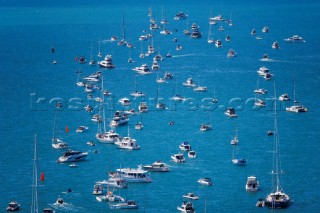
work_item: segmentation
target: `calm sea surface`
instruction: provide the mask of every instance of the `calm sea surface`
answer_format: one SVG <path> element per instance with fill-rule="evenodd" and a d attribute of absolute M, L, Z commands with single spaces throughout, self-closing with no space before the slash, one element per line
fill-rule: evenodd
<path fill-rule="evenodd" d="M 38 183 L 39 208 L 52 207 L 58 212 L 112 212 L 106 202 L 97 202 L 92 192 L 95 181 L 106 179 L 108 170 L 114 170 L 120 167 L 135 167 L 161 160 L 169 164 L 171 171 L 167 173 L 151 173 L 152 184 L 130 184 L 129 188 L 114 192 L 139 202 L 140 206 L 136 212 L 177 212 L 177 208 L 183 201 L 182 195 L 188 192 L 195 192 L 201 199 L 193 202 L 197 212 L 229 212 L 270 212 L 268 208 L 258 208 L 254 206 L 258 198 L 264 198 L 271 191 L 272 147 L 273 137 L 267 136 L 266 132 L 273 129 L 274 117 L 273 111 L 274 81 L 276 81 L 277 96 L 287 92 L 293 100 L 293 83 L 295 78 L 296 99 L 308 108 L 308 113 L 289 113 L 284 110 L 290 103 L 278 103 L 278 122 L 283 175 L 281 179 L 283 188 L 293 201 L 293 205 L 282 212 L 319 212 L 320 167 L 317 158 L 319 154 L 319 105 L 320 31 L 318 22 L 320 6 L 318 1 L 301 2 L 297 1 L 214 1 L 123 1 L 66 2 L 43 2 L 31 1 L 23 5 L 16 1 L 1 1 L 0 12 L 0 86 L 1 103 L 0 108 L 0 131 L 1 137 L 0 150 L 0 212 L 4 212 L 7 205 L 13 199 L 21 203 L 21 212 L 30 212 L 32 197 L 32 170 L 33 166 L 34 134 L 38 136 L 38 172 L 44 172 L 46 181 Z M 103 56 L 111 54 L 116 68 L 112 70 L 101 70 L 104 77 L 104 89 L 112 91 L 113 97 L 106 100 L 106 119 L 110 119 L 116 109 L 125 109 L 117 103 L 121 97 L 130 97 L 130 93 L 136 89 L 147 93 L 146 99 L 132 99 L 132 108 L 136 109 L 141 100 L 149 104 L 149 112 L 142 115 L 144 129 L 140 131 L 134 129 L 134 124 L 140 120 L 140 116 L 130 116 L 129 125 L 115 128 L 122 136 L 126 136 L 129 126 L 131 135 L 142 146 L 140 151 L 119 150 L 115 145 L 98 143 L 95 138 L 97 126 L 83 107 L 89 103 L 83 88 L 76 85 L 77 79 L 98 71 L 98 66 L 81 65 L 73 59 L 84 55 L 89 62 L 92 48 L 92 57 L 98 61 L 99 37 Z M 146 52 L 152 40 L 140 42 L 139 37 L 146 31 L 150 33 L 148 12 L 150 7 L 158 24 L 164 16 L 170 23 L 164 27 L 173 31 L 173 35 L 161 35 L 159 30 L 153 32 L 153 45 L 161 55 L 171 52 L 172 58 L 166 58 L 160 62 L 160 70 L 150 75 L 136 75 L 131 69 L 146 63 L 151 67 L 153 55 L 142 59 L 138 57 L 141 51 Z M 55 134 L 70 144 L 72 149 L 89 152 L 87 160 L 78 163 L 79 168 L 71 168 L 66 164 L 59 164 L 55 162 L 64 151 L 51 149 L 55 113 L 57 130 Z M 169 156 L 179 152 L 179 144 L 187 140 L 199 156 L 180 165 L 172 162 Z M 188 28 L 194 22 L 201 27 L 202 39 L 192 39 L 182 33 L 187 26 L 187 21 L 174 21 L 173 16 L 181 10 L 189 15 Z M 232 19 L 233 27 L 224 22 L 211 26 L 211 36 L 224 42 L 222 49 L 207 43 L 209 29 L 208 16 L 220 15 L 227 19 Z M 239 144 L 236 149 L 239 155 L 247 159 L 246 167 L 237 167 L 231 163 L 233 148 L 230 143 L 236 128 L 238 132 Z M 269 92 L 259 98 L 267 100 L 267 107 L 259 110 L 252 108 L 253 90 L 257 88 L 257 82 Z M 246 177 L 254 174 L 260 182 L 260 190 L 255 193 L 246 193 L 245 188 Z M 196 93 L 190 88 L 183 87 L 182 83 L 190 76 L 199 85 L 207 86 L 208 93 Z M 110 41 L 111 36 L 123 37 L 123 16 L 126 38 L 135 48 L 122 47 Z M 273 80 L 267 82 L 255 72 L 262 66 L 268 67 L 273 75 Z M 165 71 L 171 72 L 176 79 L 163 84 L 156 84 L 157 75 L 162 77 Z M 302 36 L 307 42 L 298 44 L 284 43 L 284 39 L 296 34 Z M 168 109 L 164 111 L 155 110 L 155 100 L 158 92 Z M 188 99 L 184 103 L 175 103 L 169 100 L 175 91 Z M 238 118 L 230 119 L 223 113 L 231 105 L 238 112 Z M 212 177 L 214 186 L 201 186 L 196 181 L 202 177 Z M 205 132 L 199 130 L 200 123 L 212 121 L 213 130 Z M 61 196 L 68 205 L 58 208 L 52 205 Z M 63 110 L 55 112 L 55 99 L 63 102 Z M 89 126 L 89 131 L 82 133 L 75 133 L 79 125 Z M 227 58 L 227 53 L 231 47 L 238 53 L 236 58 Z M 249 34 L 254 27 L 262 41 Z M 280 49 L 276 50 L 271 48 L 273 41 L 279 41 Z M 272 60 L 267 62 L 259 61 L 267 53 Z M 96 142 L 95 148 L 85 144 L 91 140 Z M 269 33 L 260 32 L 265 25 L 269 27 Z M 219 101 L 216 105 L 209 101 L 215 96 Z M 127 62 L 130 56 L 136 61 L 133 65 Z M 176 52 L 177 43 L 184 48 Z M 230 43 L 225 41 L 227 34 L 231 39 Z M 169 126 L 168 121 L 174 121 L 175 125 Z M 73 193 L 64 193 L 69 187 Z M 55 65 L 51 62 L 55 59 L 59 62 Z M 217 30 L 221 25 L 225 31 Z M 80 77 L 75 71 L 81 70 Z M 55 53 L 50 53 L 53 45 Z"/>

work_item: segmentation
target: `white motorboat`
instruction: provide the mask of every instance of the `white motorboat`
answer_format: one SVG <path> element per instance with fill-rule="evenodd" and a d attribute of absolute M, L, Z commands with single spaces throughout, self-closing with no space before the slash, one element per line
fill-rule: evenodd
<path fill-rule="evenodd" d="M 278 42 L 276 40 L 274 43 L 273 41 L 272 48 L 275 49 L 279 49 L 280 47 Z"/>
<path fill-rule="evenodd" d="M 143 170 L 144 169 L 148 171 L 159 172 L 168 172 L 169 170 L 169 166 L 161 161 L 162 160 L 157 160 L 159 161 L 156 161 L 153 163 L 152 164 L 143 166 Z"/>
<path fill-rule="evenodd" d="M 232 58 L 236 56 L 236 52 L 232 49 L 231 48 L 228 52 L 227 56 L 228 58 Z"/>
<path fill-rule="evenodd" d="M 64 153 L 61 157 L 59 157 L 57 161 L 58 163 L 73 162 L 78 161 L 85 160 L 85 159 L 88 155 L 88 153 L 86 152 L 76 151 L 72 150 L 68 150 L 68 151 Z"/>
<path fill-rule="evenodd" d="M 200 131 L 207 131 L 212 129 L 212 125 L 203 123 L 203 124 L 200 125 Z"/>
<path fill-rule="evenodd" d="M 102 120 L 101 116 L 98 114 L 96 114 L 92 116 L 91 120 L 97 123 L 100 123 Z"/>
<path fill-rule="evenodd" d="M 167 29 L 163 29 L 165 30 L 161 30 L 160 33 L 160 34 L 164 35 L 168 35 L 172 34 L 172 31 L 171 31 Z"/>
<path fill-rule="evenodd" d="M 225 39 L 226 42 L 229 42 L 230 40 L 230 36 L 228 34 Z"/>
<path fill-rule="evenodd" d="M 140 130 L 143 129 L 143 125 L 141 121 L 135 124 L 135 128 L 136 130 Z"/>
<path fill-rule="evenodd" d="M 186 81 L 182 83 L 183 86 L 188 87 L 195 87 L 196 85 L 191 77 L 189 77 Z"/>
<path fill-rule="evenodd" d="M 195 208 L 194 208 L 192 203 L 191 202 L 187 202 L 185 201 L 180 205 L 182 206 L 178 206 L 177 209 L 178 210 L 182 213 L 195 213 Z"/>
<path fill-rule="evenodd" d="M 111 172 L 109 173 L 110 177 L 110 181 L 119 179 L 120 178 L 127 181 L 128 183 L 132 182 L 141 183 L 148 183 L 152 181 L 152 180 L 148 172 L 144 170 L 143 170 L 141 165 L 139 165 L 137 169 L 131 168 L 121 168 L 116 170 L 116 172 Z"/>
<path fill-rule="evenodd" d="M 177 94 L 169 99 L 172 99 L 170 100 L 177 101 L 182 101 L 186 100 L 184 97 L 178 94 Z"/>
<path fill-rule="evenodd" d="M 197 87 L 193 89 L 193 91 L 198 92 L 207 92 L 207 87 L 203 86 L 197 86 Z"/>
<path fill-rule="evenodd" d="M 11 201 L 8 205 L 6 209 L 6 211 L 18 211 L 20 208 L 20 204 L 16 201 Z"/>
<path fill-rule="evenodd" d="M 166 83 L 166 80 L 163 78 L 160 77 L 156 79 L 156 82 L 159 83 Z"/>
<path fill-rule="evenodd" d="M 291 112 L 295 112 L 297 113 L 302 112 L 306 112 L 308 111 L 307 108 L 301 105 L 299 105 L 295 104 L 295 105 L 288 107 L 286 107 L 286 111 Z"/>
<path fill-rule="evenodd" d="M 177 51 L 181 51 L 182 49 L 182 45 L 177 45 L 176 48 Z"/>
<path fill-rule="evenodd" d="M 193 30 L 190 36 L 192 38 L 193 38 L 197 39 L 202 37 L 202 33 L 198 30 L 200 29 L 197 29 Z"/>
<path fill-rule="evenodd" d="M 179 145 L 179 149 L 182 151 L 188 151 L 192 150 L 191 145 L 190 146 L 189 142 L 183 142 Z"/>
<path fill-rule="evenodd" d="M 219 15 L 212 17 L 209 18 L 210 20 L 215 22 L 220 21 L 224 21 L 225 20 L 220 13 Z"/>
<path fill-rule="evenodd" d="M 264 54 L 262 58 L 258 60 L 263 61 L 271 61 L 271 60 L 268 55 L 269 54 Z"/>
<path fill-rule="evenodd" d="M 153 60 L 152 67 L 151 65 L 152 70 L 158 70 L 160 66 L 159 65 L 158 61 L 157 60 Z"/>
<path fill-rule="evenodd" d="M 187 18 L 189 16 L 185 14 L 181 11 L 179 12 L 174 16 L 174 20 L 183 20 Z"/>
<path fill-rule="evenodd" d="M 266 94 L 268 91 L 262 88 L 257 88 L 259 89 L 255 89 L 254 92 L 254 93 L 261 94 Z"/>
<path fill-rule="evenodd" d="M 286 42 L 297 43 L 304 43 L 305 41 L 303 38 L 297 35 L 293 35 L 292 37 L 284 39 Z"/>
<path fill-rule="evenodd" d="M 169 80 L 169 79 L 173 79 L 173 74 L 169 72 L 165 72 L 164 77 L 164 79 Z"/>
<path fill-rule="evenodd" d="M 263 34 L 264 33 L 268 33 L 269 32 L 269 28 L 266 26 L 265 25 L 262 29 Z"/>
<path fill-rule="evenodd" d="M 88 127 L 84 126 L 79 126 L 76 131 L 77 133 L 81 133 L 88 130 Z"/>
<path fill-rule="evenodd" d="M 230 117 L 237 117 L 237 113 L 236 115 L 235 111 L 233 107 L 228 107 L 224 114 Z"/>
<path fill-rule="evenodd" d="M 268 73 L 266 74 L 262 77 L 266 80 L 271 80 L 272 74 Z"/>
<path fill-rule="evenodd" d="M 216 39 L 215 45 L 218 49 L 219 48 L 223 46 L 222 43 L 222 42 L 219 38 L 217 41 Z"/>
<path fill-rule="evenodd" d="M 224 31 L 224 29 L 221 24 L 218 30 L 220 31 Z"/>
<path fill-rule="evenodd" d="M 263 76 L 268 73 L 270 73 L 270 70 L 264 66 L 262 68 L 261 66 L 257 72 L 259 75 Z"/>
<path fill-rule="evenodd" d="M 290 98 L 288 94 L 281 94 L 283 95 L 279 96 L 279 101 L 290 101 Z"/>
<path fill-rule="evenodd" d="M 120 104 L 124 106 L 128 106 L 131 105 L 131 102 L 129 98 L 125 97 L 123 99 L 122 97 L 119 101 Z"/>
<path fill-rule="evenodd" d="M 118 178 L 112 178 L 108 180 L 97 181 L 96 184 L 99 184 L 105 187 L 110 188 L 120 188 L 118 189 L 126 188 L 128 187 L 128 183 L 127 181 L 120 178 L 116 179 Z"/>
<path fill-rule="evenodd" d="M 113 130 L 111 128 L 109 131 L 102 133 L 98 133 L 97 132 L 96 137 L 99 142 L 106 143 L 113 143 L 118 140 L 120 136 L 118 136 L 120 135 Z"/>
<path fill-rule="evenodd" d="M 196 158 L 197 156 L 196 152 L 194 150 L 190 150 L 188 153 L 188 157 L 191 158 Z"/>
<path fill-rule="evenodd" d="M 111 120 L 110 125 L 114 127 L 124 125 L 128 123 L 129 119 L 128 115 L 127 114 L 123 112 L 118 110 L 118 111 L 115 112 L 114 115 L 113 119 Z"/>
<path fill-rule="evenodd" d="M 56 200 L 55 205 L 61 205 L 65 204 L 64 200 L 62 200 L 64 199 L 60 197 Z"/>
<path fill-rule="evenodd" d="M 100 67 L 104 68 L 111 69 L 115 68 L 115 66 L 112 61 L 112 56 L 110 55 L 106 55 L 106 57 L 104 58 L 105 59 L 97 63 L 101 66 Z"/>
<path fill-rule="evenodd" d="M 171 158 L 174 162 L 179 163 L 184 163 L 185 162 L 185 158 L 184 158 L 183 154 L 180 153 L 178 154 L 171 155 Z"/>
<path fill-rule="evenodd" d="M 248 178 L 247 176 L 246 187 L 246 191 L 249 192 L 254 192 L 258 191 L 259 187 L 259 182 L 255 176 L 249 176 Z"/>
<path fill-rule="evenodd" d="M 138 206 L 139 208 L 138 202 L 131 200 L 127 200 L 129 201 L 122 202 L 116 203 L 118 204 L 113 204 L 109 205 L 110 209 L 138 209 Z"/>
<path fill-rule="evenodd" d="M 147 64 L 143 64 L 139 67 L 137 67 L 133 68 L 133 70 L 140 74 L 151 74 L 150 68 L 149 68 Z"/>
<path fill-rule="evenodd" d="M 146 96 L 146 94 L 140 91 L 136 91 L 138 90 L 135 91 L 129 94 L 132 96 L 135 97 L 142 97 Z"/>
<path fill-rule="evenodd" d="M 181 197 L 194 200 L 198 200 L 199 199 L 199 195 L 198 197 L 195 193 L 192 192 L 190 192 L 185 194 Z"/>
<path fill-rule="evenodd" d="M 113 194 L 113 192 L 112 191 L 108 191 L 106 195 L 101 196 L 97 196 L 96 199 L 97 201 L 102 202 L 102 201 L 115 202 L 120 201 L 125 202 L 125 199 L 122 197 L 118 195 Z"/>
<path fill-rule="evenodd" d="M 148 107 L 146 102 L 140 102 L 139 107 L 138 105 L 139 112 L 143 113 L 148 112 Z"/>
<path fill-rule="evenodd" d="M 251 35 L 256 35 L 256 29 L 252 29 L 251 31 Z"/>
<path fill-rule="evenodd" d="M 257 99 L 255 102 L 255 106 L 258 107 L 266 107 L 266 102 L 260 99 Z"/>
<path fill-rule="evenodd" d="M 103 188 L 101 184 L 95 184 L 93 188 L 93 190 L 92 194 L 95 195 L 101 195 L 103 192 Z"/>
<path fill-rule="evenodd" d="M 205 177 L 204 178 L 200 178 L 197 182 L 203 185 L 213 185 L 211 178 Z"/>

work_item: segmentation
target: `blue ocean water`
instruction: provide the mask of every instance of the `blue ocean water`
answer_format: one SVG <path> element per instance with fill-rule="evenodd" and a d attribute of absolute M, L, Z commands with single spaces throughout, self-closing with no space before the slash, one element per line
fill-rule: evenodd
<path fill-rule="evenodd" d="M 253 98 L 258 79 L 256 71 L 262 66 L 268 67 L 274 75 L 270 83 L 259 77 L 259 84 L 270 92 L 263 98 L 273 98 L 273 81 L 276 80 L 277 94 L 288 93 L 293 98 L 293 80 L 295 74 L 296 98 L 309 108 L 307 113 L 293 114 L 284 111 L 285 105 L 279 106 L 278 117 L 283 174 L 282 183 L 285 192 L 291 196 L 294 204 L 282 212 L 318 212 L 320 167 L 316 159 L 318 154 L 319 122 L 318 100 L 319 92 L 320 43 L 318 38 L 320 33 L 318 26 L 320 4 L 316 1 L 281 1 L 274 4 L 264 1 L 218 1 L 214 2 L 200 1 L 176 1 L 128 1 L 62 2 L 56 5 L 51 2 L 30 1 L 23 5 L 16 1 L 2 1 L 0 17 L 1 106 L 1 142 L 0 207 L 3 211 L 9 201 L 16 200 L 22 204 L 21 212 L 30 212 L 31 201 L 34 134 L 38 135 L 38 169 L 45 174 L 45 181 L 40 183 L 38 191 L 40 209 L 51 206 L 59 196 L 71 205 L 67 208 L 57 208 L 56 212 L 112 212 L 106 203 L 99 203 L 91 193 L 95 181 L 105 179 L 108 168 L 114 170 L 120 167 L 135 167 L 140 164 L 148 164 L 160 159 L 171 165 L 171 171 L 165 174 L 151 173 L 153 182 L 148 184 L 130 184 L 128 189 L 121 190 L 120 194 L 129 199 L 137 200 L 141 206 L 137 212 L 177 212 L 176 207 L 182 203 L 182 195 L 191 190 L 200 196 L 200 200 L 193 202 L 197 212 L 213 212 L 266 212 L 270 209 L 254 207 L 258 198 L 264 198 L 271 190 L 272 137 L 266 135 L 267 131 L 273 128 L 272 102 L 268 100 L 266 109 L 254 110 L 249 98 Z M 97 60 L 99 38 L 103 55 L 111 54 L 116 66 L 115 70 L 102 70 L 105 81 L 105 88 L 110 90 L 115 96 L 108 101 L 106 116 L 110 118 L 115 109 L 123 109 L 116 101 L 135 90 L 135 80 L 138 89 L 147 93 L 146 100 L 150 106 L 150 111 L 142 115 L 144 129 L 140 131 L 134 130 L 134 125 L 141 117 L 131 116 L 129 123 L 131 136 L 137 139 L 142 147 L 140 151 L 121 151 L 113 145 L 97 143 L 96 147 L 89 147 L 86 142 L 95 139 L 97 125 L 90 120 L 91 116 L 79 107 L 88 103 L 83 89 L 76 86 L 77 77 L 76 70 L 82 70 L 81 77 L 96 72 L 98 68 L 87 64 L 79 65 L 73 58 L 83 55 L 90 59 L 91 41 L 93 45 L 93 57 Z M 163 85 L 156 84 L 157 71 L 150 75 L 136 77 L 131 69 L 146 62 L 151 67 L 152 57 L 138 58 L 141 51 L 139 37 L 149 26 L 148 10 L 150 6 L 158 22 L 162 16 L 162 5 L 164 15 L 169 22 L 167 28 L 173 31 L 172 35 L 160 35 L 159 30 L 154 33 L 154 47 L 164 55 L 169 51 L 173 57 L 160 62 L 160 76 L 166 71 L 172 72 L 176 78 Z M 67 164 L 57 164 L 56 160 L 63 152 L 51 149 L 51 142 L 55 111 L 53 100 L 62 100 L 64 107 L 57 115 L 58 134 L 75 149 L 90 152 L 87 160 L 80 163 L 78 168 L 71 169 Z M 224 46 L 219 49 L 207 43 L 209 13 L 213 15 L 221 14 L 226 18 L 232 18 L 233 26 L 222 23 L 224 32 L 218 31 L 219 24 L 211 28 L 214 39 L 222 39 Z M 199 156 L 195 159 L 188 159 L 184 165 L 178 165 L 170 161 L 170 155 L 179 152 L 178 144 L 188 140 Z M 189 14 L 189 25 L 197 22 L 203 35 L 202 39 L 192 39 L 181 33 L 186 27 L 186 21 L 174 21 L 173 17 L 179 10 Z M 246 167 L 236 167 L 231 162 L 233 148 L 230 142 L 237 126 L 239 138 L 238 152 L 247 159 Z M 207 99 L 215 95 L 220 102 L 211 106 L 212 131 L 199 132 L 200 123 L 208 121 L 208 112 L 203 108 L 209 105 Z M 122 15 L 125 19 L 126 37 L 136 48 L 117 47 L 116 42 L 110 42 L 111 35 L 122 36 Z M 181 84 L 189 77 L 208 87 L 208 93 L 196 93 Z M 248 175 L 256 175 L 260 183 L 260 190 L 255 193 L 245 193 L 245 182 Z M 164 111 L 158 111 L 153 107 L 159 85 L 159 94 L 169 109 Z M 307 41 L 302 44 L 289 44 L 282 40 L 297 33 Z M 187 102 L 174 104 L 169 99 L 175 91 L 188 98 Z M 239 116 L 237 119 L 229 119 L 223 114 L 227 106 L 235 107 Z M 196 180 L 206 176 L 212 178 L 214 185 L 209 187 L 199 185 Z M 74 132 L 79 125 L 89 126 L 89 131 L 82 134 Z M 229 48 L 234 48 L 238 55 L 231 59 L 226 57 Z M 266 53 L 274 60 L 270 62 L 258 61 Z M 253 27 L 262 40 L 257 40 L 249 34 Z M 270 47 L 273 41 L 279 41 L 280 50 L 274 50 Z M 127 135 L 127 126 L 115 129 L 122 135 Z M 263 26 L 268 26 L 271 31 L 267 34 L 260 32 Z M 180 43 L 184 48 L 179 53 L 174 49 Z M 136 60 L 134 64 L 126 63 L 129 56 Z M 142 46 L 145 53 L 149 41 L 144 41 Z M 230 35 L 231 42 L 224 42 L 225 35 Z M 132 102 L 136 109 L 140 98 Z M 69 188 L 73 189 L 73 193 L 63 193 Z M 81 104 L 76 104 L 74 100 L 84 100 Z M 59 62 L 55 65 L 51 64 L 54 58 Z M 167 125 L 172 119 L 176 125 Z M 178 37 L 178 44 L 171 40 Z M 53 45 L 56 53 L 50 53 Z M 70 132 L 64 132 L 67 125 Z"/>

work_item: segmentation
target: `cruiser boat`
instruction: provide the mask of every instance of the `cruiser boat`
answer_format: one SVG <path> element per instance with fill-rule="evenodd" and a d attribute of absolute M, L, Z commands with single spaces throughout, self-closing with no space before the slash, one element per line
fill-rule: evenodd
<path fill-rule="evenodd" d="M 59 157 L 57 161 L 58 163 L 73 162 L 78 161 L 85 160 L 86 156 L 87 158 L 88 153 L 86 152 L 76 151 L 72 150 L 68 150 L 68 151 L 64 153 L 61 157 Z"/>
<path fill-rule="evenodd" d="M 129 201 L 121 202 L 120 202 L 116 204 L 109 205 L 110 209 L 138 209 L 139 206 L 137 202 L 132 200 L 127 200 Z"/>
<path fill-rule="evenodd" d="M 157 161 L 156 161 L 153 163 L 152 164 L 143 166 L 143 170 L 144 169 L 148 171 L 159 172 L 168 172 L 169 170 L 169 169 L 168 165 L 164 163 L 160 160 L 159 160 Z"/>
<path fill-rule="evenodd" d="M 193 204 L 191 202 L 187 202 L 185 201 L 180 205 L 182 206 L 178 206 L 177 209 L 182 213 L 194 213 L 196 212 L 194 206 L 193 208 Z"/>
<path fill-rule="evenodd" d="M 255 192 L 257 191 L 259 187 L 259 183 L 256 177 L 254 176 L 249 176 L 248 178 L 247 176 L 246 187 L 246 191 L 249 192 Z"/>
<path fill-rule="evenodd" d="M 218 21 L 222 21 L 226 20 L 222 18 L 222 15 L 217 15 L 217 16 L 209 18 L 211 22 L 212 21 L 217 22 Z"/>
<path fill-rule="evenodd" d="M 293 35 L 292 37 L 284 39 L 286 42 L 298 43 L 302 43 L 306 41 L 301 37 L 297 35 Z"/>
<path fill-rule="evenodd" d="M 104 68 L 111 69 L 115 68 L 115 66 L 112 62 L 112 56 L 110 55 L 105 55 L 107 56 L 103 59 L 105 60 L 103 60 L 98 63 L 100 66 L 100 67 Z"/>
<path fill-rule="evenodd" d="M 182 20 L 186 19 L 188 15 L 185 14 L 181 11 L 179 12 L 174 16 L 174 20 Z"/>
<path fill-rule="evenodd" d="M 115 132 L 115 131 L 111 129 L 111 130 L 108 131 L 104 133 L 98 133 L 97 132 L 96 137 L 99 142 L 106 143 L 113 143 L 117 140 L 119 139 L 119 134 Z"/>
<path fill-rule="evenodd" d="M 136 139 L 130 137 L 128 133 L 128 136 L 121 138 L 118 139 L 115 143 L 118 147 L 118 148 L 122 149 L 135 150 L 140 150 L 140 147 L 137 142 Z"/>
<path fill-rule="evenodd" d="M 144 97 L 146 94 L 140 91 L 136 91 L 138 90 L 135 91 L 129 94 L 132 96 L 135 97 Z"/>
<path fill-rule="evenodd" d="M 270 70 L 264 66 L 262 68 L 261 66 L 257 72 L 259 75 L 263 76 L 268 73 L 270 73 Z"/>
<path fill-rule="evenodd" d="M 232 49 L 230 49 L 227 55 L 228 58 L 232 58 L 236 56 L 236 52 Z"/>
<path fill-rule="evenodd" d="M 290 101 L 290 98 L 288 94 L 281 94 L 283 95 L 279 96 L 279 101 Z"/>
<path fill-rule="evenodd" d="M 197 29 L 193 30 L 190 36 L 192 38 L 201 38 L 202 37 L 202 33 Z"/>
<path fill-rule="evenodd" d="M 190 144 L 187 142 L 182 142 L 179 146 L 180 150 L 183 151 L 190 151 L 192 149 Z"/>
<path fill-rule="evenodd" d="M 131 103 L 130 99 L 129 99 L 125 97 L 123 99 L 122 97 L 119 101 L 120 104 L 124 106 L 129 106 Z"/>
<path fill-rule="evenodd" d="M 79 126 L 76 131 L 77 133 L 81 133 L 88 130 L 88 127 L 84 126 Z"/>
<path fill-rule="evenodd" d="M 211 178 L 206 177 L 204 178 L 200 178 L 197 182 L 203 185 L 213 185 Z"/>
<path fill-rule="evenodd" d="M 222 47 L 222 42 L 219 38 L 217 41 L 216 39 L 215 46 L 218 48 Z"/>
<path fill-rule="evenodd" d="M 196 158 L 196 156 L 197 156 L 195 151 L 191 150 L 188 152 L 188 157 L 191 158 Z"/>
<path fill-rule="evenodd" d="M 273 41 L 272 48 L 275 49 L 279 49 L 280 47 L 277 41 L 275 41 L 274 43 Z"/>
<path fill-rule="evenodd" d="M 118 180 L 120 178 L 128 182 L 144 183 L 148 183 L 152 181 L 152 180 L 148 172 L 144 170 L 143 170 L 141 165 L 139 165 L 137 169 L 131 168 L 121 168 L 116 170 L 116 172 L 110 172 L 109 174 L 111 178 L 109 179 L 110 181 L 114 180 Z"/>
<path fill-rule="evenodd" d="M 151 74 L 151 72 L 147 64 L 143 64 L 139 67 L 137 67 L 133 68 L 133 70 L 140 74 Z"/>
<path fill-rule="evenodd" d="M 144 113 L 144 112 L 148 112 L 148 107 L 146 102 L 140 102 L 139 106 L 138 109 L 139 107 L 139 112 Z"/>
<path fill-rule="evenodd" d="M 114 116 L 110 123 L 110 125 L 114 127 L 124 125 L 128 123 L 129 119 L 128 115 L 125 113 L 121 111 L 116 111 L 114 114 Z"/>
<path fill-rule="evenodd" d="M 18 202 L 14 201 L 13 201 L 9 203 L 6 209 L 6 211 L 18 211 L 20 207 L 20 204 Z"/>
<path fill-rule="evenodd" d="M 187 79 L 186 82 L 182 83 L 183 86 L 188 87 L 195 87 L 196 85 L 191 77 Z"/>
<path fill-rule="evenodd" d="M 236 115 L 234 108 L 230 107 L 229 106 L 224 114 L 230 117 L 237 117 L 237 113 Z"/>
<path fill-rule="evenodd" d="M 185 194 L 181 197 L 190 199 L 194 200 L 198 200 L 199 198 L 195 193 L 191 192 Z"/>
<path fill-rule="evenodd" d="M 174 162 L 179 163 L 184 163 L 185 162 L 185 158 L 184 158 L 183 154 L 182 154 L 178 153 L 180 154 L 175 154 L 171 156 L 171 158 Z"/>

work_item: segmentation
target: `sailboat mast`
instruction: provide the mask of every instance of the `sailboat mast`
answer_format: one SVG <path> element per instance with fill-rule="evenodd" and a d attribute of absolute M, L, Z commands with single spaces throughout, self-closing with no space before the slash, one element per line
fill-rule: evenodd
<path fill-rule="evenodd" d="M 101 91 L 102 89 L 102 95 L 101 93 L 102 97 L 102 104 L 103 118 L 104 129 L 104 133 L 106 133 L 106 123 L 105 112 L 105 108 L 104 104 L 105 106 L 104 97 L 104 93 L 103 95 L 104 91 L 104 79 L 102 74 L 102 81 L 101 86 L 102 84 L 101 88 L 102 87 Z"/>
<path fill-rule="evenodd" d="M 275 133 L 274 142 L 274 155 L 275 165 L 276 183 L 276 191 L 279 191 L 280 189 L 279 169 L 280 164 L 279 155 L 279 137 L 278 132 L 277 117 L 277 113 L 276 92 L 276 85 L 274 81 L 274 98 L 275 96 L 274 103 L 274 117 L 275 115 L 274 122 L 274 135 Z"/>
<path fill-rule="evenodd" d="M 37 135 L 35 134 L 34 151 L 34 157 L 33 162 L 34 160 L 33 171 L 33 179 L 32 188 L 33 186 L 32 194 L 32 198 L 31 213 L 38 213 L 38 198 L 37 189 L 38 185 L 37 174 Z"/>

